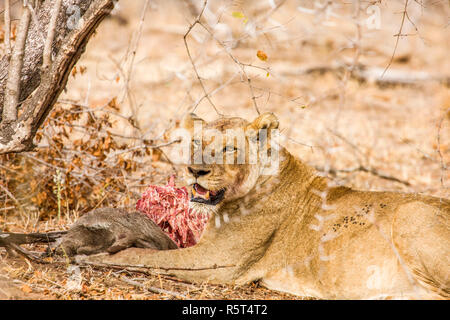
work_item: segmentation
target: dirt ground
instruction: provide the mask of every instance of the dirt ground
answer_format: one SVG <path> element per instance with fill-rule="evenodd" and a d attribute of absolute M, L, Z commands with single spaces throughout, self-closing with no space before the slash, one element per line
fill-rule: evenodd
<path fill-rule="evenodd" d="M 62 105 L 69 101 L 97 109 L 116 96 L 119 109 L 114 119 L 114 133 L 124 136 L 140 136 L 147 139 L 163 137 L 165 131 L 187 112 L 194 111 L 208 121 L 218 117 L 214 107 L 222 114 L 252 119 L 257 116 L 254 101 L 260 111 L 273 111 L 279 118 L 285 146 L 294 154 L 340 183 L 360 189 L 414 192 L 449 198 L 450 124 L 450 49 L 449 4 L 442 1 L 411 1 L 402 27 L 403 1 L 361 2 L 361 11 L 355 15 L 353 2 L 337 1 L 327 7 L 320 8 L 319 1 L 286 1 L 278 7 L 272 7 L 272 1 L 210 1 L 203 20 L 213 31 L 214 38 L 198 24 L 187 37 L 192 62 L 182 39 L 200 8 L 182 1 L 151 1 L 139 33 L 144 0 L 120 1 L 112 17 L 102 22 L 59 100 Z M 38 264 L 9 254 L 0 247 L 0 299 L 297 299 L 302 298 L 271 291 L 254 284 L 240 287 L 190 284 L 169 277 L 102 269 L 85 268 L 77 269 L 60 260 L 57 264 Z M 66 229 L 85 209 L 71 210 L 59 224 L 31 208 L 27 217 L 8 207 L 5 199 L 0 205 L 0 228 L 18 232 L 30 232 Z M 148 166 L 135 174 L 147 174 L 146 183 L 162 184 L 175 169 L 166 160 L 151 158 Z M 213 104 L 208 101 L 194 71 L 193 61 Z M 379 26 L 373 27 L 370 18 L 375 9 L 380 13 Z M 131 148 L 141 141 L 116 137 Z M 146 184 L 130 186 L 137 195 L 144 190 Z M 135 128 L 125 119 L 131 116 L 137 122 Z M 29 250 L 42 251 L 44 246 L 33 246 Z M 2 166 L 9 167 L 9 162 L 3 161 Z"/>

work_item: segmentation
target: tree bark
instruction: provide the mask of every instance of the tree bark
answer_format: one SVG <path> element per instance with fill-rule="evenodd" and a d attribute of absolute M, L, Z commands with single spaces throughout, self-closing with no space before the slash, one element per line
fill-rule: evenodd
<path fill-rule="evenodd" d="M 35 10 L 38 22 L 32 19 L 26 41 L 22 67 L 20 77 L 20 89 L 18 105 L 18 116 L 16 121 L 4 121 L 0 118 L 0 154 L 5 153 L 26 151 L 33 148 L 32 142 L 36 132 L 57 100 L 59 95 L 66 85 L 70 72 L 84 51 L 87 43 L 98 25 L 113 9 L 115 0 L 63 0 L 56 20 L 52 50 L 52 54 L 55 58 L 53 62 L 43 68 L 43 60 L 45 41 L 50 23 L 52 14 L 54 10 L 54 0 L 46 0 Z M 0 117 L 3 112 L 6 93 L 5 89 L 8 77 L 9 60 L 6 55 L 0 62 Z"/>

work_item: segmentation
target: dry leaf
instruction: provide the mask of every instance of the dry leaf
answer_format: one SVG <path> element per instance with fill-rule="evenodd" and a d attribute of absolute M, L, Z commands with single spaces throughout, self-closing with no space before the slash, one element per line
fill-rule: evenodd
<path fill-rule="evenodd" d="M 77 68 L 75 65 L 72 70 L 72 76 L 75 78 L 76 75 L 78 71 L 77 72 Z"/>
<path fill-rule="evenodd" d="M 269 58 L 268 57 L 266 53 L 260 50 L 258 50 L 256 56 L 257 54 L 257 56 L 260 60 L 265 61 Z"/>
<path fill-rule="evenodd" d="M 32 292 L 32 288 L 26 284 L 24 284 L 21 289 L 22 291 L 26 293 L 30 293 Z"/>

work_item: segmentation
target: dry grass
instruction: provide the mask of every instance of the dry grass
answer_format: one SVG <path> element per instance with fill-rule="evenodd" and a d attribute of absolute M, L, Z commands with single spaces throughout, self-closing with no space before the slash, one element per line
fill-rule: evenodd
<path fill-rule="evenodd" d="M 221 21 L 231 27 L 233 39 L 240 39 L 229 50 L 240 62 L 260 67 L 245 67 L 245 71 L 252 80 L 250 89 L 238 66 L 220 44 L 198 25 L 187 38 L 194 62 L 208 92 L 218 88 L 210 98 L 221 113 L 250 119 L 256 116 L 251 93 L 252 89 L 260 111 L 273 111 L 279 116 L 286 147 L 309 164 L 320 168 L 349 169 L 362 165 L 387 175 L 410 182 L 410 186 L 358 171 L 337 173 L 336 180 L 359 189 L 416 192 L 449 198 L 448 172 L 445 168 L 450 159 L 450 91 L 447 84 L 431 80 L 413 85 L 383 86 L 370 82 L 361 82 L 335 67 L 357 60 L 362 65 L 383 68 L 390 62 L 401 20 L 403 1 L 383 1 L 379 5 L 381 12 L 381 30 L 370 30 L 362 23 L 359 42 L 350 4 L 343 4 L 332 11 L 345 18 L 329 17 L 319 10 L 314 14 L 299 12 L 297 1 L 288 1 L 264 20 L 264 16 L 270 12 L 269 2 L 236 1 L 222 12 Z M 131 77 L 127 79 L 134 36 L 137 30 L 143 1 L 121 1 L 117 15 L 102 23 L 77 66 L 85 71 L 72 76 L 60 101 L 74 101 L 97 109 L 116 96 L 122 116 L 134 116 L 138 129 L 134 128 L 121 117 L 113 117 L 115 133 L 127 136 L 160 137 L 166 129 L 185 113 L 194 109 L 197 114 L 210 121 L 218 115 L 206 98 L 195 104 L 205 94 L 196 77 L 184 45 L 183 36 L 194 17 L 185 5 L 175 1 L 152 1 L 146 17 L 132 70 Z M 168 290 L 195 299 L 284 299 L 299 298 L 267 290 L 254 284 L 241 287 L 187 284 L 171 278 L 88 268 L 81 269 L 81 285 L 72 290 L 66 285 L 70 278 L 65 264 L 47 265 L 28 263 L 23 258 L 12 258 L 0 247 L 0 274 L 16 281 L 19 288 L 13 296 L 46 299 L 172 299 L 171 295 L 153 293 L 120 279 L 124 276 L 148 287 Z M 394 58 L 386 75 L 393 70 L 403 70 L 408 77 L 414 71 L 449 77 L 450 63 L 448 56 L 450 31 L 448 27 L 449 7 L 444 3 L 427 1 L 424 8 L 412 0 L 407 13 L 416 26 L 406 21 L 402 33 Z M 58 223 L 54 216 L 43 217 L 38 209 L 24 206 L 25 214 L 19 212 L 17 204 L 4 201 L 4 206 L 0 203 L 0 226 L 11 231 L 47 231 L 67 228 L 86 208 L 64 211 L 63 219 Z M 99 207 L 106 204 L 132 205 L 147 183 L 163 183 L 174 168 L 163 158 L 148 157 L 143 160 L 135 175 L 145 174 L 144 183 L 127 185 L 128 202 L 115 198 L 99 200 Z M 141 141 L 117 138 L 131 148 Z M 217 31 L 216 36 L 220 41 L 227 41 L 226 32 Z M 264 62 L 256 56 L 259 49 L 269 58 Z M 219 5 L 213 0 L 210 12 L 218 12 Z M 367 17 L 365 9 L 360 12 L 360 21 L 364 22 Z M 245 18 L 236 17 L 232 12 L 242 12 Z M 313 2 L 306 2 L 305 7 L 314 8 Z M 318 72 L 301 72 L 314 67 Z M 2 166 L 16 170 L 5 161 Z M 258 21 L 256 30 L 251 30 L 254 21 Z M 332 68 L 324 72 L 316 67 Z"/>
<path fill-rule="evenodd" d="M 272 291 L 264 288 L 255 283 L 244 286 L 236 286 L 214 285 L 206 283 L 194 285 L 171 277 L 145 274 L 126 271 L 119 271 L 107 269 L 93 269 L 89 267 L 81 269 L 80 277 L 74 277 L 67 265 L 47 265 L 26 263 L 23 259 L 3 258 L 0 267 L 1 272 L 0 281 L 5 281 L 0 292 L 0 299 L 96 299 L 100 300 L 121 299 L 146 300 L 163 299 L 259 299 L 275 300 L 280 299 L 286 300 L 299 299 L 299 297 Z"/>

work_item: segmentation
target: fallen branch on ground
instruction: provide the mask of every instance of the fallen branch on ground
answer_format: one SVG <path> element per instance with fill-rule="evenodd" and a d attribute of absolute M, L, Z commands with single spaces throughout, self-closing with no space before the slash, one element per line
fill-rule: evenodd
<path fill-rule="evenodd" d="M 144 290 L 152 292 L 158 294 L 168 295 L 177 298 L 187 299 L 187 296 L 183 294 L 176 292 L 158 288 L 150 286 L 147 286 L 138 282 L 127 278 L 123 276 L 120 279 L 130 285 L 141 288 Z"/>
<path fill-rule="evenodd" d="M 151 270 L 159 270 L 167 272 L 172 271 L 180 271 L 178 270 L 187 271 L 200 271 L 220 269 L 227 268 L 236 267 L 236 265 L 219 265 L 221 266 L 216 265 L 208 266 L 197 268 L 191 268 L 169 267 L 164 267 L 160 266 L 156 267 L 145 265 L 133 265 L 123 264 L 101 263 L 97 263 L 86 261 L 77 261 L 77 264 L 82 266 L 105 267 L 115 269 L 132 271 L 132 272 L 144 269 Z"/>
<path fill-rule="evenodd" d="M 316 170 L 330 174 L 335 176 L 339 173 L 365 172 L 371 174 L 380 178 L 386 180 L 397 182 L 403 184 L 407 186 L 411 186 L 412 185 L 408 182 L 404 180 L 388 175 L 381 173 L 377 170 L 372 168 L 368 168 L 361 165 L 359 167 L 348 169 L 323 168 L 319 166 L 315 166 Z"/>
<path fill-rule="evenodd" d="M 445 85 L 450 85 L 450 76 L 446 75 L 432 74 L 424 71 L 404 70 L 390 68 L 388 72 L 383 75 L 384 68 L 378 67 L 374 67 L 357 64 L 353 69 L 350 75 L 351 78 L 361 81 L 372 83 L 379 85 L 401 85 L 405 86 L 412 85 L 416 85 L 432 81 L 436 81 Z M 343 65 L 329 66 L 331 65 L 319 65 L 297 70 L 283 70 L 279 72 L 280 75 L 289 76 L 307 75 L 311 74 L 338 73 L 344 72 L 347 66 Z"/>

